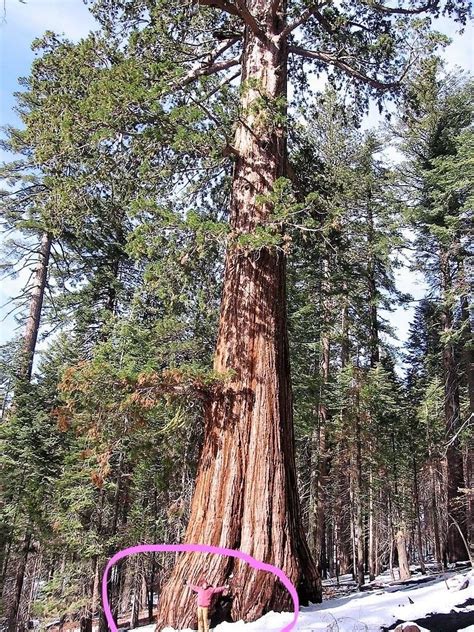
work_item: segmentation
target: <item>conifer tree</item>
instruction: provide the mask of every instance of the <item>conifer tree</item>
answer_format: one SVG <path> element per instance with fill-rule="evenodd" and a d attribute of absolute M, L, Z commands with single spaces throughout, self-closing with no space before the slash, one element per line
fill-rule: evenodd
<path fill-rule="evenodd" d="M 462 295 L 460 275 L 467 254 L 463 241 L 468 219 L 464 203 L 468 192 L 462 184 L 448 184 L 449 180 L 441 177 L 445 167 L 454 161 L 463 162 L 463 154 L 458 155 L 459 137 L 466 133 L 472 122 L 472 84 L 461 77 L 439 77 L 437 63 L 426 66 L 411 94 L 412 101 L 406 112 L 403 127 L 403 147 L 407 159 L 409 179 L 412 189 L 410 217 L 417 236 L 416 242 L 417 260 L 420 269 L 424 272 L 438 303 L 440 323 L 442 378 L 445 385 L 444 401 L 446 438 L 445 485 L 447 498 L 444 516 L 447 545 L 446 551 L 449 562 L 465 558 L 467 529 L 466 499 L 461 490 L 465 488 L 466 475 L 464 471 L 460 432 L 463 425 L 460 398 L 460 375 L 458 368 L 459 345 L 458 341 L 460 324 L 457 315 Z M 465 346 L 466 341 L 464 337 L 460 346 Z"/>

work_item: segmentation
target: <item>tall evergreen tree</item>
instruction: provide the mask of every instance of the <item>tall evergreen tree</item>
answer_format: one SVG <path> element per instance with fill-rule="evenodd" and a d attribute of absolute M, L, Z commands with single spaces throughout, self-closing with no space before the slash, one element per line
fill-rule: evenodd
<path fill-rule="evenodd" d="M 408 182 L 412 188 L 412 209 L 410 215 L 416 234 L 417 261 L 420 269 L 424 272 L 439 305 L 442 367 L 442 379 L 445 385 L 444 399 L 446 438 L 445 486 L 448 501 L 445 514 L 447 540 L 447 555 L 449 562 L 466 558 L 467 515 L 465 494 L 460 490 L 465 489 L 466 473 L 463 469 L 463 457 L 460 433 L 463 427 L 460 398 L 460 385 L 461 375 L 458 369 L 459 343 L 459 309 L 461 301 L 461 276 L 467 254 L 464 237 L 469 219 L 465 202 L 470 192 L 460 180 L 456 183 L 442 176 L 453 162 L 464 164 L 463 151 L 458 156 L 459 138 L 465 139 L 472 124 L 472 82 L 460 77 L 440 78 L 436 63 L 427 66 L 411 92 L 411 106 L 406 110 L 403 128 L 403 148 L 407 157 Z M 467 340 L 463 336 L 461 346 L 465 346 Z"/>

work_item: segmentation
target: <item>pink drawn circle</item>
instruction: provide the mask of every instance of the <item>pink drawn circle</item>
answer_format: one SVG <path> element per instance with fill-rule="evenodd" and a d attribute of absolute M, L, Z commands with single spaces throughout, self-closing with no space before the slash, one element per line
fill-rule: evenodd
<path fill-rule="evenodd" d="M 299 613 L 299 598 L 295 587 L 283 571 L 277 567 L 260 561 L 243 552 L 232 549 L 223 548 L 215 546 L 196 544 L 157 544 L 151 545 L 145 544 L 131 547 L 119 551 L 109 560 L 103 574 L 102 581 L 102 596 L 104 612 L 111 632 L 118 632 L 110 607 L 107 588 L 109 571 L 118 561 L 129 555 L 142 553 L 155 552 L 190 552 L 213 553 L 238 558 L 245 561 L 254 568 L 275 574 L 290 593 L 294 604 L 294 616 L 292 621 L 281 629 L 281 632 L 290 632 L 296 625 Z"/>

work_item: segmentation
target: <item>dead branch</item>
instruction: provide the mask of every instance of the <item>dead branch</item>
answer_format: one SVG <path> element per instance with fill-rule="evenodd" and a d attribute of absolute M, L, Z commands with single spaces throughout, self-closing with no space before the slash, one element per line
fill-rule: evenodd
<path fill-rule="evenodd" d="M 369 76 L 345 62 L 336 56 L 332 54 L 316 51 L 309 50 L 296 46 L 289 46 L 289 52 L 300 56 L 304 58 L 318 60 L 330 65 L 335 66 L 349 75 L 379 90 L 387 90 L 399 87 L 401 81 L 407 72 L 407 67 L 398 80 L 386 83 Z"/>
<path fill-rule="evenodd" d="M 200 77 L 205 76 L 210 76 L 219 72 L 240 64 L 240 60 L 236 58 L 215 63 L 214 64 L 202 66 L 193 70 L 185 77 L 179 83 L 175 84 L 174 89 L 182 89 Z"/>

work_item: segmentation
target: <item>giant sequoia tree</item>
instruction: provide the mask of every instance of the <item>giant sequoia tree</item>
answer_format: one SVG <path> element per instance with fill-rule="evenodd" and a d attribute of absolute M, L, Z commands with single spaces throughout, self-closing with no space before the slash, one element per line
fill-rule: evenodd
<path fill-rule="evenodd" d="M 429 31 L 429 17 L 443 12 L 464 21 L 470 3 L 429 0 L 392 6 L 367 0 L 340 3 L 275 0 L 117 0 L 95 0 L 93 10 L 103 27 L 103 34 L 86 41 L 98 55 L 72 78 L 85 89 L 75 113 L 73 99 L 53 98 L 41 105 L 51 121 L 58 154 L 68 154 L 73 143 L 86 153 L 89 146 L 125 147 L 132 157 L 131 172 L 137 173 L 138 207 L 147 195 L 162 204 L 168 188 L 175 197 L 179 185 L 188 182 L 188 192 L 202 191 L 202 172 L 214 171 L 216 181 L 224 159 L 233 162 L 225 271 L 214 370 L 225 377 L 221 388 L 209 393 L 204 405 L 205 436 L 185 541 L 237 548 L 282 568 L 297 587 L 303 601 L 321 599 L 320 581 L 303 536 L 297 492 L 293 440 L 292 406 L 286 325 L 284 222 L 286 210 L 279 197 L 284 180 L 290 173 L 286 147 L 289 78 L 298 93 L 308 88 L 306 71 L 325 72 L 333 83 L 346 85 L 361 108 L 366 107 L 369 98 L 395 93 L 417 57 L 432 50 L 441 40 Z M 239 598 L 233 605 L 233 618 L 256 619 L 268 610 L 289 608 L 291 600 L 275 576 L 256 573 L 242 564 L 217 557 L 208 561 L 207 574 L 211 581 L 221 582 L 233 571 Z M 185 627 L 194 619 L 191 597 L 178 588 L 183 578 L 196 579 L 206 563 L 201 557 L 182 557 L 161 595 L 157 626 Z M 224 109 L 219 96 L 240 80 L 239 102 Z M 210 167 L 203 144 L 214 152 L 215 164 Z M 147 188 L 146 175 L 159 183 Z M 222 145 L 218 157 L 214 140 Z"/>
<path fill-rule="evenodd" d="M 184 82 L 240 64 L 241 86 L 239 112 L 230 149 L 234 162 L 230 208 L 231 235 L 228 244 L 218 339 L 213 368 L 220 373 L 232 372 L 219 396 L 207 402 L 205 410 L 205 436 L 186 540 L 240 549 L 283 568 L 298 587 L 303 600 L 319 600 L 321 596 L 316 569 L 310 557 L 301 527 L 295 477 L 291 396 L 286 327 L 285 283 L 285 255 L 271 228 L 277 182 L 288 174 L 286 144 L 288 70 L 297 68 L 302 59 L 313 60 L 317 69 L 326 66 L 330 75 L 344 76 L 367 88 L 366 95 L 395 88 L 417 53 L 414 37 L 424 40 L 426 24 L 411 21 L 411 16 L 440 12 L 439 2 L 397 9 L 371 2 L 347 3 L 338 8 L 328 3 L 303 3 L 280 0 L 225 1 L 207 0 L 196 4 L 210 7 L 225 42 L 208 52 L 205 65 L 192 64 Z M 259 576 L 247 567 L 237 563 L 238 605 L 234 602 L 233 617 L 255 619 L 268 610 L 289 607 L 289 597 L 273 575 Z M 188 594 L 176 599 L 177 585 L 184 577 L 193 577 L 203 569 L 203 559 L 181 559 L 160 598 L 157 630 L 167 624 L 185 628 L 192 619 Z M 209 562 L 209 579 L 220 582 L 231 569 L 231 562 L 217 558 Z M 190 33 L 199 10 L 195 3 L 185 7 L 179 22 L 175 10 L 167 14 L 176 26 L 187 19 Z M 448 3 L 444 10 L 454 13 L 454 4 Z M 254 235 L 265 236 L 259 244 Z"/>

